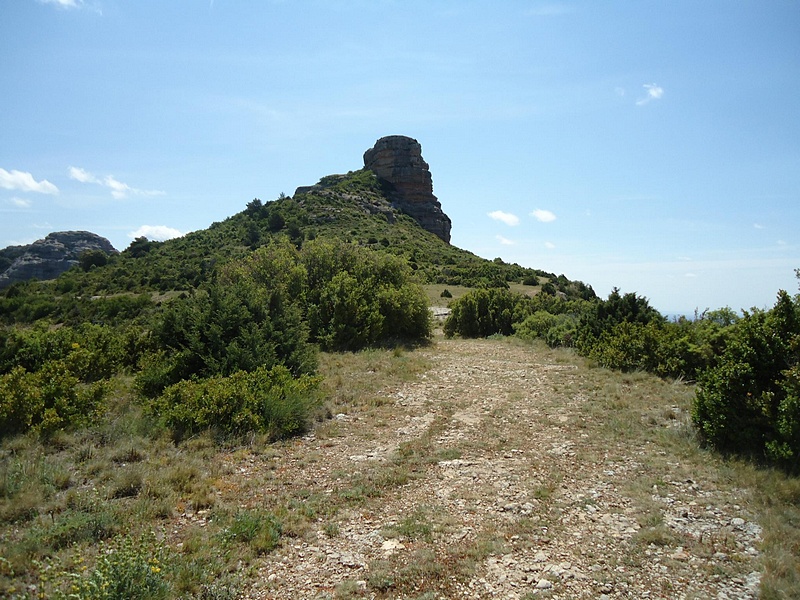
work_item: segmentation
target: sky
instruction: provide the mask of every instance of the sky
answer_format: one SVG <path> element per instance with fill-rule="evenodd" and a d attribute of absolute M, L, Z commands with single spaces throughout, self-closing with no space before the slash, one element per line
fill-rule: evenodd
<path fill-rule="evenodd" d="M 451 244 L 475 253 L 585 281 L 603 298 L 615 287 L 644 296 L 663 314 L 691 314 L 697 309 L 772 307 L 779 289 L 797 293 L 800 262 L 800 0 L 650 1 L 396 0 L 0 0 L 0 247 L 29 243 L 53 231 L 88 230 L 108 238 L 121 251 L 138 235 L 160 240 L 204 228 L 242 210 L 253 197 L 267 202 L 328 175 L 362 168 L 364 152 L 382 136 L 400 134 L 418 139 L 432 174 L 435 193 L 453 224 Z"/>

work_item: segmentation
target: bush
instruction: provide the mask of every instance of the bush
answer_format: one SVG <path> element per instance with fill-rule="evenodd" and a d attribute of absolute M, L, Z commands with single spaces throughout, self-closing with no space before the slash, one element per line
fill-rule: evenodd
<path fill-rule="evenodd" d="M 85 273 L 94 267 L 102 267 L 108 263 L 108 256 L 104 251 L 97 249 L 99 250 L 88 250 L 83 252 L 79 257 L 79 263 L 81 268 Z"/>
<path fill-rule="evenodd" d="M 155 354 L 142 360 L 142 369 L 137 378 L 137 388 L 147 396 L 155 396 L 167 386 L 192 377 L 203 378 L 283 365 L 296 375 L 313 372 L 316 367 L 316 349 L 308 343 L 308 327 L 303 323 L 300 286 L 294 281 L 295 275 L 280 262 L 282 250 L 263 247 L 250 262 L 233 266 L 205 291 L 169 303 L 153 329 L 154 346 L 159 349 Z"/>
<path fill-rule="evenodd" d="M 70 589 L 68 593 L 58 592 L 55 597 L 60 599 L 89 600 L 155 600 L 169 597 L 170 587 L 165 577 L 165 569 L 169 566 L 170 559 L 168 551 L 164 545 L 155 541 L 154 536 L 150 535 L 134 540 L 129 537 L 120 538 L 99 553 L 94 569 L 87 573 L 79 572 L 66 574 Z"/>
<path fill-rule="evenodd" d="M 597 301 L 592 304 L 592 308 L 583 314 L 580 324 L 580 338 L 578 342 L 579 349 L 585 354 L 590 354 L 593 346 L 599 340 L 603 333 L 608 333 L 617 325 L 621 323 L 636 323 L 645 325 L 651 322 L 662 323 L 666 321 L 658 311 L 650 306 L 648 300 L 634 293 L 620 294 L 618 289 L 614 288 L 605 301 Z"/>
<path fill-rule="evenodd" d="M 456 335 L 467 338 L 486 337 L 496 334 L 511 335 L 514 331 L 513 324 L 518 320 L 519 312 L 527 301 L 526 297 L 503 288 L 475 289 L 451 304 L 451 312 L 445 322 L 443 327 L 445 335 L 450 338 Z"/>
<path fill-rule="evenodd" d="M 800 464 L 800 398 L 798 380 L 798 370 L 800 363 L 800 298 L 793 301 L 786 292 L 780 292 L 775 307 L 768 311 L 753 310 L 735 325 L 729 341 L 718 364 L 701 375 L 693 407 L 693 419 L 705 441 L 721 451 L 740 453 L 773 461 L 792 471 L 797 471 Z"/>
<path fill-rule="evenodd" d="M 273 439 L 279 439 L 299 434 L 305 431 L 311 418 L 313 409 L 318 405 L 318 394 L 319 378 L 305 375 L 295 379 L 286 367 L 276 366 L 270 369 L 260 367 L 250 373 L 241 371 L 227 377 L 215 377 L 199 381 L 184 380 L 165 389 L 162 395 L 150 403 L 149 410 L 158 417 L 180 437 L 211 429 L 225 435 L 240 435 L 252 432 L 265 432 Z"/>
<path fill-rule="evenodd" d="M 577 334 L 578 317 L 572 314 L 552 314 L 544 310 L 539 310 L 527 316 L 525 320 L 519 323 L 514 323 L 513 327 L 516 336 L 522 339 L 531 340 L 537 338 L 543 339 L 550 347 L 572 347 Z"/>
<path fill-rule="evenodd" d="M 7 374 L 0 376 L 0 437 L 11 434 L 23 433 L 32 429 L 44 434 L 49 434 L 59 429 L 85 422 L 102 407 L 105 388 L 102 382 L 83 386 L 63 361 L 49 361 L 36 373 L 30 373 L 22 367 L 15 367 Z"/>
<path fill-rule="evenodd" d="M 8 327 L 0 330 L 0 373 L 6 373 L 18 365 L 30 372 L 36 372 L 45 364 L 56 360 L 65 362 L 72 374 L 85 383 L 110 377 L 126 367 L 135 365 L 143 348 L 141 344 L 142 330 L 134 327 L 123 330 L 85 323 L 76 327 L 64 326 L 53 330 L 45 323 L 26 330 Z"/>
<path fill-rule="evenodd" d="M 416 341 L 428 339 L 433 331 L 426 296 L 420 285 L 413 282 L 410 267 L 400 259 L 344 243 L 315 241 L 306 244 L 299 255 L 307 274 L 305 293 L 308 316 L 312 339 L 328 350 L 356 350 L 368 346 L 395 341 Z"/>

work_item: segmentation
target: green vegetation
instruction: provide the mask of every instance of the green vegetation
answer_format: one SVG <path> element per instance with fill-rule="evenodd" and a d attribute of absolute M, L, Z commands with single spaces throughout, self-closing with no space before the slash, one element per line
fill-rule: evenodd
<path fill-rule="evenodd" d="M 0 595 L 25 599 L 31 586 L 46 597 L 81 598 L 164 597 L 236 597 L 238 571 L 319 520 L 327 536 L 339 536 L 337 509 L 365 503 L 409 482 L 441 458 L 431 440 L 439 421 L 419 440 L 401 445 L 389 465 L 348 475 L 327 495 L 267 499 L 246 508 L 221 487 L 226 453 L 267 446 L 308 431 L 316 419 L 318 440 L 337 436 L 337 421 L 325 418 L 356 404 L 377 408 L 388 402 L 375 391 L 389 380 L 398 386 L 424 369 L 408 349 L 428 343 L 434 333 L 428 305 L 448 303 L 451 312 L 442 328 L 447 337 L 513 336 L 530 344 L 542 339 L 550 348 L 571 348 L 597 366 L 629 372 L 650 372 L 678 386 L 697 382 L 692 415 L 700 444 L 796 474 L 800 468 L 800 297 L 780 292 L 775 308 L 738 315 L 726 308 L 668 322 L 639 295 L 615 291 L 599 300 L 590 287 L 558 275 L 484 259 L 446 244 L 390 205 L 372 172 L 358 171 L 324 178 L 307 192 L 265 203 L 254 198 L 243 211 L 207 229 L 162 244 L 139 237 L 120 255 L 86 253 L 78 266 L 52 281 L 17 283 L 0 294 L 0 540 L 6 550 L 0 560 Z M 410 565 L 375 564 L 367 585 L 381 594 L 408 588 L 421 577 L 434 584 L 446 578 L 445 563 L 466 549 L 455 546 L 453 555 L 435 560 L 421 547 Z M 426 544 L 438 533 L 434 513 L 421 509 L 393 527 L 391 534 Z M 179 512 L 203 524 L 181 530 L 180 541 L 169 539 L 165 525 Z M 662 522 L 642 534 L 642 543 L 670 543 Z M 620 435 L 634 426 L 619 422 Z M 790 484 L 781 497 L 797 494 Z M 542 486 L 542 502 L 552 493 Z"/>
<path fill-rule="evenodd" d="M 737 452 L 771 460 L 794 472 L 800 468 L 800 295 L 793 300 L 786 292 L 780 292 L 775 307 L 768 311 L 753 311 L 738 322 L 716 365 L 702 374 L 694 408 L 694 420 L 704 437 L 709 443 L 726 452 Z"/>
<path fill-rule="evenodd" d="M 563 346 L 572 347 L 601 366 L 624 371 L 646 371 L 666 378 L 699 381 L 693 419 L 704 441 L 721 451 L 739 453 L 776 464 L 793 472 L 800 470 L 800 295 L 793 298 L 782 291 L 774 308 L 768 311 L 754 310 L 740 318 L 728 308 L 703 313 L 693 321 L 684 318 L 670 323 L 648 304 L 648 300 L 633 293 L 621 294 L 615 288 L 606 300 L 573 300 L 541 293 L 533 297 L 503 289 L 479 289 L 470 292 L 451 302 L 452 311 L 443 327 L 446 336 L 479 337 L 513 334 L 525 340 L 542 339 L 551 347 Z"/>
<path fill-rule="evenodd" d="M 149 411 L 175 433 L 176 437 L 187 437 L 204 431 L 215 430 L 227 435 L 242 435 L 255 431 L 267 433 L 270 439 L 280 439 L 304 432 L 308 424 L 308 419 L 317 403 L 314 392 L 318 384 L 317 379 L 306 375 L 294 379 L 285 367 L 277 366 L 269 370 L 262 366 L 251 372 L 240 371 L 228 377 L 214 377 L 199 381 L 183 380 L 166 388 L 160 396 L 149 404 Z"/>
<path fill-rule="evenodd" d="M 140 597 L 236 597 L 235 568 L 273 550 L 285 532 L 301 526 L 292 509 L 276 505 L 276 512 L 231 510 L 238 498 L 221 501 L 217 482 L 224 450 L 244 443 L 265 445 L 305 432 L 315 418 L 323 418 L 335 393 L 317 374 L 319 351 L 389 347 L 403 363 L 402 346 L 425 343 L 433 333 L 427 298 L 411 265 L 401 254 L 333 235 L 316 237 L 307 227 L 311 219 L 301 204 L 284 197 L 266 205 L 252 201 L 246 211 L 204 231 L 162 244 L 138 238 L 119 256 L 86 256 L 81 265 L 52 281 L 15 284 L 0 296 L 0 460 L 0 535 L 5 551 L 0 567 L 0 595 L 27 599 L 30 588 L 42 597 L 103 598 Z M 177 511 L 206 512 L 205 528 L 185 534 L 180 552 L 150 535 Z M 406 221 L 402 229 L 422 238 L 429 235 Z"/>

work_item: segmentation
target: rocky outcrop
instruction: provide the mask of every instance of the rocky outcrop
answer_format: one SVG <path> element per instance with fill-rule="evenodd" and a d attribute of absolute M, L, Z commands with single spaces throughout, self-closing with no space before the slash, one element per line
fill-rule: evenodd
<path fill-rule="evenodd" d="M 0 276 L 0 290 L 16 282 L 35 278 L 41 280 L 53 279 L 77 264 L 82 253 L 91 250 L 99 250 L 109 254 L 117 254 L 116 250 L 107 239 L 90 232 L 80 231 L 53 232 L 45 238 L 27 246 L 10 247 L 0 252 L 7 256 L 14 256 L 13 262 Z"/>
<path fill-rule="evenodd" d="M 373 148 L 366 151 L 364 155 L 364 166 L 376 174 L 381 182 L 394 206 L 412 217 L 425 229 L 450 243 L 451 220 L 442 210 L 441 205 L 432 191 L 432 179 L 429 166 L 422 157 L 421 146 L 417 140 L 404 136 L 386 136 L 378 140 Z"/>

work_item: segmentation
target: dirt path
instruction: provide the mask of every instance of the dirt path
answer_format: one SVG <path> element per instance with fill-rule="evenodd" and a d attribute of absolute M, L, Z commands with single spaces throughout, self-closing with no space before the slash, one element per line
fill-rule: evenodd
<path fill-rule="evenodd" d="M 313 525 L 289 525 L 280 547 L 260 562 L 244 598 L 494 598 L 755 598 L 759 579 L 758 528 L 735 502 L 740 491 L 725 488 L 716 470 L 702 466 L 703 455 L 682 453 L 681 428 L 685 426 L 686 392 L 643 376 L 626 377 L 580 366 L 573 356 L 495 340 L 439 340 L 425 352 L 434 367 L 413 382 L 384 390 L 378 402 L 336 417 L 316 434 L 286 445 L 273 455 L 246 459 L 231 465 L 231 487 L 243 494 L 242 507 L 293 503 Z M 678 399 L 668 406 L 649 398 L 661 386 Z"/>

